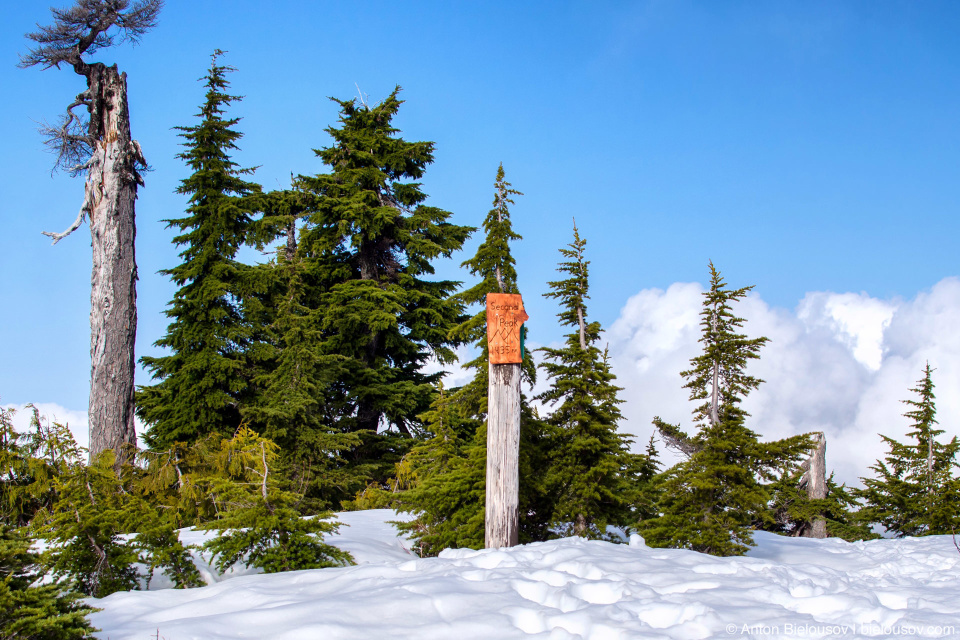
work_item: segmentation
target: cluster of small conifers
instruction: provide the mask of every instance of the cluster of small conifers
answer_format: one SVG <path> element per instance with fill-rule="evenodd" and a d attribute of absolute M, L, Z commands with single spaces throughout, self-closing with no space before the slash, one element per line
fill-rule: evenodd
<path fill-rule="evenodd" d="M 2 471 L 2 566 L 5 590 L 0 593 L 0 603 L 9 599 L 12 606 L 4 608 L 3 634 L 22 625 L 40 624 L 55 628 L 74 628 L 80 636 L 88 630 L 82 614 L 92 609 L 77 602 L 80 595 L 100 598 L 116 591 L 146 588 L 155 572 L 164 573 L 177 588 L 201 587 L 204 583 L 194 561 L 194 553 L 207 553 L 220 573 L 239 563 L 269 572 L 348 565 L 351 555 L 324 543 L 321 536 L 337 529 L 324 512 L 306 519 L 300 507 L 300 495 L 289 487 L 274 444 L 244 427 L 232 439 L 206 438 L 188 447 L 176 447 L 162 452 L 128 451 L 124 460 L 107 451 L 88 464 L 85 450 L 77 446 L 67 426 L 43 420 L 34 409 L 31 430 L 21 433 L 14 430 L 11 410 L 0 410 L 0 467 Z M 199 549 L 186 546 L 179 541 L 178 529 L 191 526 L 216 532 Z M 75 637 L 70 635 L 30 635 L 21 630 L 7 637 Z"/>

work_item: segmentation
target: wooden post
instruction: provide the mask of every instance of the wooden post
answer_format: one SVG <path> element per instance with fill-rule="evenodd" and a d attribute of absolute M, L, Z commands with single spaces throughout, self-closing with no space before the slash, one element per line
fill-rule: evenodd
<path fill-rule="evenodd" d="M 485 548 L 515 547 L 518 541 L 520 401 L 520 369 L 521 365 L 520 328 L 527 318 L 520 294 L 487 294 L 487 333 L 490 358 L 489 365 L 485 521 Z"/>

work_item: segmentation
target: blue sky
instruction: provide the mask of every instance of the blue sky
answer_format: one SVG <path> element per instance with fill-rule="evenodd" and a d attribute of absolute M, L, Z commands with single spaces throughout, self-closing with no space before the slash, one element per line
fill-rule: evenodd
<path fill-rule="evenodd" d="M 706 281 L 708 260 L 713 260 L 733 286 L 751 285 L 771 308 L 793 312 L 809 292 L 853 293 L 877 300 L 911 300 L 958 271 L 956 242 L 960 234 L 960 5 L 946 2 L 482 2 L 168 2 L 157 26 L 138 46 L 105 50 L 95 59 L 118 63 L 128 76 L 133 131 L 153 169 L 138 199 L 139 355 L 149 354 L 167 324 L 162 312 L 175 290 L 157 271 L 177 264 L 177 250 L 161 220 L 181 215 L 185 200 L 173 192 L 186 173 L 172 126 L 192 124 L 204 91 L 199 83 L 214 48 L 227 50 L 234 92 L 246 97 L 230 113 L 243 118 L 240 164 L 259 167 L 255 178 L 267 188 L 287 187 L 290 175 L 323 171 L 311 150 L 329 143 L 324 128 L 336 122 L 336 109 L 326 96 L 355 97 L 357 86 L 375 102 L 399 83 L 406 101 L 396 121 L 406 139 L 436 141 L 436 159 L 423 180 L 432 204 L 453 211 L 456 223 L 478 226 L 489 208 L 497 164 L 502 161 L 510 181 L 523 193 L 513 210 L 515 227 L 525 238 L 515 249 L 532 339 L 544 343 L 560 339 L 553 302 L 541 298 L 575 216 L 592 260 L 592 317 L 611 327 L 632 295 L 678 283 Z M 26 33 L 50 18 L 43 3 L 18 3 L 6 10 L 0 33 L 4 196 L 0 202 L 0 286 L 5 306 L 0 318 L 0 397 L 5 403 L 50 402 L 80 410 L 85 409 L 89 374 L 89 233 L 86 226 L 54 248 L 40 231 L 62 231 L 73 219 L 82 199 L 82 180 L 49 173 L 53 159 L 44 149 L 35 122 L 54 119 L 84 84 L 71 70 L 16 69 Z M 477 238 L 454 260 L 437 266 L 442 276 L 464 279 L 457 267 L 476 247 Z"/>

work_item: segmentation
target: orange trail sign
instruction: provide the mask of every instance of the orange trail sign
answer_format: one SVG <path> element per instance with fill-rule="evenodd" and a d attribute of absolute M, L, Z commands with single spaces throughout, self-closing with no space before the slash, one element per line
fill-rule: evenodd
<path fill-rule="evenodd" d="M 524 309 L 521 294 L 489 293 L 486 298 L 487 305 L 486 310 L 488 347 L 490 364 L 513 364 L 522 362 L 521 351 L 521 326 L 529 318 Z"/>

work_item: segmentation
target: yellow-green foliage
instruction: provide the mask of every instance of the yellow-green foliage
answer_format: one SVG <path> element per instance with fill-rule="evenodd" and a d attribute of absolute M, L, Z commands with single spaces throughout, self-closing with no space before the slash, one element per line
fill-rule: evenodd
<path fill-rule="evenodd" d="M 283 486 L 277 445 L 242 426 L 233 438 L 221 440 L 220 448 L 210 456 L 210 475 L 199 479 L 216 512 L 216 518 L 203 527 L 218 530 L 218 535 L 204 546 L 213 553 L 218 570 L 223 571 L 239 562 L 270 572 L 340 566 L 353 563 L 350 554 L 322 542 L 322 535 L 337 531 L 338 523 L 329 521 L 330 513 L 304 519 L 297 508 L 299 495 Z"/>

